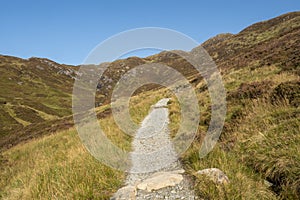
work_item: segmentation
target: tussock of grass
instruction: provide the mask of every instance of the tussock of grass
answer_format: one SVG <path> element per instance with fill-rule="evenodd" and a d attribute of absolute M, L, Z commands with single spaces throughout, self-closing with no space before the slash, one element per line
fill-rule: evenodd
<path fill-rule="evenodd" d="M 280 104 L 272 105 L 264 101 L 260 101 L 253 104 L 249 109 L 246 120 L 241 124 L 237 131 L 243 133 L 238 136 L 240 142 L 235 150 L 242 153 L 241 161 L 251 167 L 268 180 L 274 184 L 273 189 L 278 193 L 281 198 L 286 198 L 295 199 L 299 198 L 300 176 L 300 150 L 299 146 L 300 140 L 300 136 L 299 109 L 288 106 L 284 101 Z"/>

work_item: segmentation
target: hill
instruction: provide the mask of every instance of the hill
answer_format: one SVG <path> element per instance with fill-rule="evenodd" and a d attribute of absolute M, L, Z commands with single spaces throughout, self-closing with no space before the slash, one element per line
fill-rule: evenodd
<path fill-rule="evenodd" d="M 227 113 L 224 129 L 218 144 L 208 156 L 199 160 L 198 151 L 210 121 L 211 107 L 206 84 L 190 64 L 173 52 L 164 52 L 145 58 L 133 57 L 112 62 L 99 83 L 99 89 L 96 98 L 99 122 L 105 126 L 109 139 L 122 148 L 129 150 L 131 138 L 118 129 L 112 118 L 109 103 L 111 90 L 122 75 L 134 67 L 148 62 L 166 64 L 185 74 L 196 89 L 201 113 L 198 133 L 191 147 L 181 158 L 184 167 L 193 178 L 196 190 L 200 196 L 206 199 L 299 199 L 300 183 L 300 132 L 299 111 L 300 99 L 300 60 L 299 55 L 300 37 L 300 12 L 293 12 L 253 25 L 236 34 L 222 34 L 210 39 L 202 44 L 217 64 L 221 72 L 227 93 Z M 1 124 L 0 128 L 1 166 L 0 196 L 7 199 L 62 198 L 107 199 L 121 186 L 124 174 L 104 166 L 93 159 L 83 147 L 73 127 L 71 112 L 71 100 L 72 86 L 78 67 L 59 64 L 46 59 L 32 58 L 27 60 L 6 56 L 0 56 L 0 68 L 2 77 L 0 87 L 0 108 Z M 147 113 L 150 106 L 160 98 L 171 97 L 170 112 L 170 127 L 171 134 L 176 132 L 180 118 L 180 109 L 175 97 L 167 89 L 153 85 L 147 85 L 137 91 L 131 101 L 131 115 L 136 122 L 140 122 Z M 197 170 L 210 167 L 216 167 L 222 169 L 230 179 L 230 184 L 220 187 L 205 177 L 196 174 Z M 196 53 L 197 48 L 189 53 Z"/>
<path fill-rule="evenodd" d="M 48 128 L 54 124 L 47 122 L 51 121 L 56 121 L 67 115 L 71 115 L 71 97 L 73 81 L 76 75 L 76 66 L 61 65 L 47 59 L 35 58 L 31 58 L 27 60 L 8 56 L 0 56 L 1 83 L 0 84 L 0 114 L 1 118 L 0 135 L 0 147 L 8 147 L 18 143 L 18 141 L 34 137 L 35 135 L 39 135 L 42 129 Z"/>

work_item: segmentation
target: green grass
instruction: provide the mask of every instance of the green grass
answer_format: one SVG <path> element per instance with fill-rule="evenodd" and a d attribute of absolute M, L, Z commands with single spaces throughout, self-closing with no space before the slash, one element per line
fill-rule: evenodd
<path fill-rule="evenodd" d="M 12 119 L 16 120 L 16 121 L 24 126 L 24 127 L 29 125 L 32 123 L 27 121 L 26 121 L 18 117 L 15 111 L 12 107 L 14 107 L 11 104 L 7 103 L 4 107 L 4 111 L 8 113 Z"/>
<path fill-rule="evenodd" d="M 195 188 L 198 194 L 206 199 L 272 199 L 276 199 L 276 195 L 268 189 L 268 188 L 264 183 L 264 179 L 259 175 L 252 169 L 246 166 L 240 161 L 238 156 L 234 153 L 224 151 L 218 144 L 208 156 L 200 160 L 199 157 L 199 151 L 200 147 L 199 144 L 193 144 L 192 148 L 186 153 L 183 159 L 184 166 L 185 166 L 189 173 L 193 175 L 195 180 Z M 205 169 L 207 168 L 218 168 L 222 170 L 228 177 L 230 181 L 228 184 L 222 185 L 217 185 L 209 179 L 204 175 L 197 175 L 196 172 L 201 169 Z"/>
<path fill-rule="evenodd" d="M 247 120 L 235 131 L 244 133 L 239 135 L 239 142 L 235 151 L 244 153 L 242 153 L 241 161 L 255 170 L 265 178 L 274 184 L 273 188 L 281 198 L 296 199 L 300 196 L 299 190 L 300 184 L 300 149 L 299 145 L 300 139 L 300 135 L 299 108 L 290 107 L 284 102 L 275 106 L 265 102 L 255 103 L 250 109 L 249 107 L 250 112 L 247 116 Z"/>
<path fill-rule="evenodd" d="M 17 129 L 15 127 L 16 121 L 23 127 L 27 126 L 32 123 L 34 124 L 42 122 L 44 120 L 51 120 L 71 114 L 71 96 L 73 79 L 58 74 L 48 65 L 38 60 L 26 60 L 5 56 L 0 56 L 0 71 L 1 75 L 0 86 L 0 107 L 4 108 L 0 110 L 0 115 L 5 116 L 9 113 L 10 117 L 5 117 L 4 125 L 0 126 L 1 140 L 2 136 L 14 134 Z M 45 70 L 38 70 L 37 66 L 43 67 Z"/>

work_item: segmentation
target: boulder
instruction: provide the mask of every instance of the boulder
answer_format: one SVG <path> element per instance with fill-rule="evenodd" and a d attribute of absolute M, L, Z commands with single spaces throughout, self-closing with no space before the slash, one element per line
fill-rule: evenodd
<path fill-rule="evenodd" d="M 219 169 L 215 168 L 209 168 L 207 169 L 200 170 L 196 173 L 198 174 L 202 174 L 208 176 L 211 180 L 217 184 L 225 184 L 229 183 L 229 180 L 227 176 L 224 172 Z"/>

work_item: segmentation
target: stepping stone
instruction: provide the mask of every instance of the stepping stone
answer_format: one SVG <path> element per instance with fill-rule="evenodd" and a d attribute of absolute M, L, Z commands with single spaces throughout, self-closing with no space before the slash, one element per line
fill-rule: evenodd
<path fill-rule="evenodd" d="M 160 172 L 153 174 L 151 177 L 143 181 L 137 185 L 137 188 L 141 190 L 146 190 L 149 192 L 171 186 L 174 186 L 178 184 L 183 180 L 183 176 L 182 175 L 178 173 L 166 172 Z"/>

